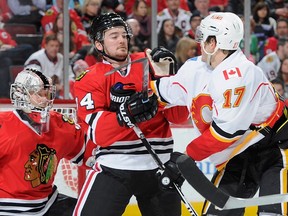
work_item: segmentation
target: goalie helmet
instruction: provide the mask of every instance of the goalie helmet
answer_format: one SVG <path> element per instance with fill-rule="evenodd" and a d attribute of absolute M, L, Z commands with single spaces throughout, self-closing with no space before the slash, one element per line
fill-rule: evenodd
<path fill-rule="evenodd" d="M 127 34 L 127 38 L 130 39 L 133 35 L 131 29 L 127 23 L 125 22 L 121 16 L 115 13 L 107 13 L 98 16 L 95 18 L 94 19 L 91 26 L 90 35 L 89 33 L 90 38 L 93 42 L 98 41 L 103 41 L 104 37 L 104 33 L 105 31 L 114 27 L 120 27 L 120 26 L 124 27 L 125 30 Z"/>
<path fill-rule="evenodd" d="M 40 112 L 45 110 L 46 112 L 52 108 L 53 103 L 56 93 L 56 86 L 52 85 L 52 80 L 44 75 L 39 71 L 27 68 L 26 68 L 18 74 L 13 84 L 11 84 L 10 93 L 10 98 L 13 105 L 18 109 L 22 110 L 27 113 L 29 113 L 33 111 Z"/>
<path fill-rule="evenodd" d="M 215 36 L 216 38 L 218 48 L 224 50 L 236 50 L 239 46 L 240 42 L 243 38 L 244 33 L 243 24 L 242 20 L 234 13 L 226 12 L 219 12 L 211 14 L 202 20 L 196 31 L 195 38 L 197 42 L 205 42 L 209 36 Z"/>

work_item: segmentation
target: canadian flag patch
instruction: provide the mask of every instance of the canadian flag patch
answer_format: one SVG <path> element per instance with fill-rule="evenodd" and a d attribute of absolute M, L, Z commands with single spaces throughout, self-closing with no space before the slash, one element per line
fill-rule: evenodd
<path fill-rule="evenodd" d="M 233 78 L 242 77 L 241 73 L 238 67 L 234 67 L 236 68 L 233 68 L 226 70 L 223 71 L 224 76 L 225 80 L 227 80 Z"/>

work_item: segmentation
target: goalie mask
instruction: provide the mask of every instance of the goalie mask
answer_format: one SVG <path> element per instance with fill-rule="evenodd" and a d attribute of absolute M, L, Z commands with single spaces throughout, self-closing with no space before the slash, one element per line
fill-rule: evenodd
<path fill-rule="evenodd" d="M 44 75 L 40 72 L 36 70 L 29 69 L 25 69 L 19 73 L 16 78 L 13 84 L 11 84 L 10 93 L 10 98 L 12 103 L 16 109 L 21 110 L 28 114 L 34 112 L 40 113 L 40 118 L 38 120 L 32 119 L 34 121 L 41 124 L 41 132 L 46 132 L 49 128 L 49 111 L 52 107 L 53 103 L 56 93 L 56 86 L 52 85 L 52 80 Z"/>

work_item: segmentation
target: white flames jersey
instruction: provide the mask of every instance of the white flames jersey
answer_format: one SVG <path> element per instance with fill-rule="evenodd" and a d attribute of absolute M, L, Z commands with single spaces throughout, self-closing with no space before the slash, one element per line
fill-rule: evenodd
<path fill-rule="evenodd" d="M 259 66 L 261 68 L 266 76 L 270 81 L 276 78 L 278 75 L 279 69 L 280 71 L 281 62 L 276 52 L 271 52 L 262 58 L 261 61 L 256 65 Z"/>
<path fill-rule="evenodd" d="M 183 34 L 191 29 L 190 22 L 189 22 L 191 14 L 189 11 L 184 10 L 180 8 L 178 10 L 178 16 L 173 16 L 168 9 L 169 8 L 165 8 L 165 9 L 158 13 L 157 18 L 157 32 L 159 33 L 163 21 L 167 19 L 172 19 L 177 27 L 178 27 L 182 30 Z"/>
<path fill-rule="evenodd" d="M 274 92 L 273 88 L 261 70 L 246 58 L 242 51 L 238 50 L 226 59 L 212 71 L 207 67 L 206 63 L 202 62 L 200 57 L 196 57 L 188 60 L 179 70 L 175 76 L 161 78 L 160 80 L 151 82 L 151 86 L 164 104 L 185 105 L 189 108 L 194 123 L 201 134 L 187 146 L 187 154 L 197 161 L 202 160 L 207 157 L 217 166 L 225 163 L 234 155 L 238 154 L 261 139 L 264 135 L 248 129 L 251 124 L 260 125 L 267 122 L 273 115 L 275 109 L 280 102 Z M 255 133 L 255 136 L 250 136 Z"/>

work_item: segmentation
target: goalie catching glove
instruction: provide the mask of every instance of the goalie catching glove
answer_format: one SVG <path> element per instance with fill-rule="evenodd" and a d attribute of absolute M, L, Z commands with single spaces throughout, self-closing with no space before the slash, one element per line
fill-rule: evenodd
<path fill-rule="evenodd" d="M 148 49 L 145 50 L 145 54 L 148 59 L 150 67 L 150 71 L 154 77 L 154 78 L 172 75 L 176 74 L 177 70 L 177 62 L 176 58 L 172 52 L 165 48 L 161 46 L 159 47 L 152 49 L 154 50 Z"/>
<path fill-rule="evenodd" d="M 149 94 L 148 100 L 145 101 L 144 97 L 142 92 L 137 92 L 130 97 L 127 101 L 123 103 L 119 106 L 119 110 L 117 112 L 117 119 L 120 126 L 125 126 L 130 128 L 134 127 L 134 124 L 137 123 L 143 122 L 149 120 L 155 116 L 158 110 L 158 106 L 157 97 L 152 91 Z"/>
<path fill-rule="evenodd" d="M 183 154 L 179 152 L 172 152 L 170 158 L 170 160 L 166 163 L 165 164 L 165 169 L 163 173 L 159 175 L 159 182 L 161 190 L 174 189 L 174 183 L 181 187 L 183 183 L 185 180 L 182 175 L 178 169 L 176 165 L 176 160 Z"/>

